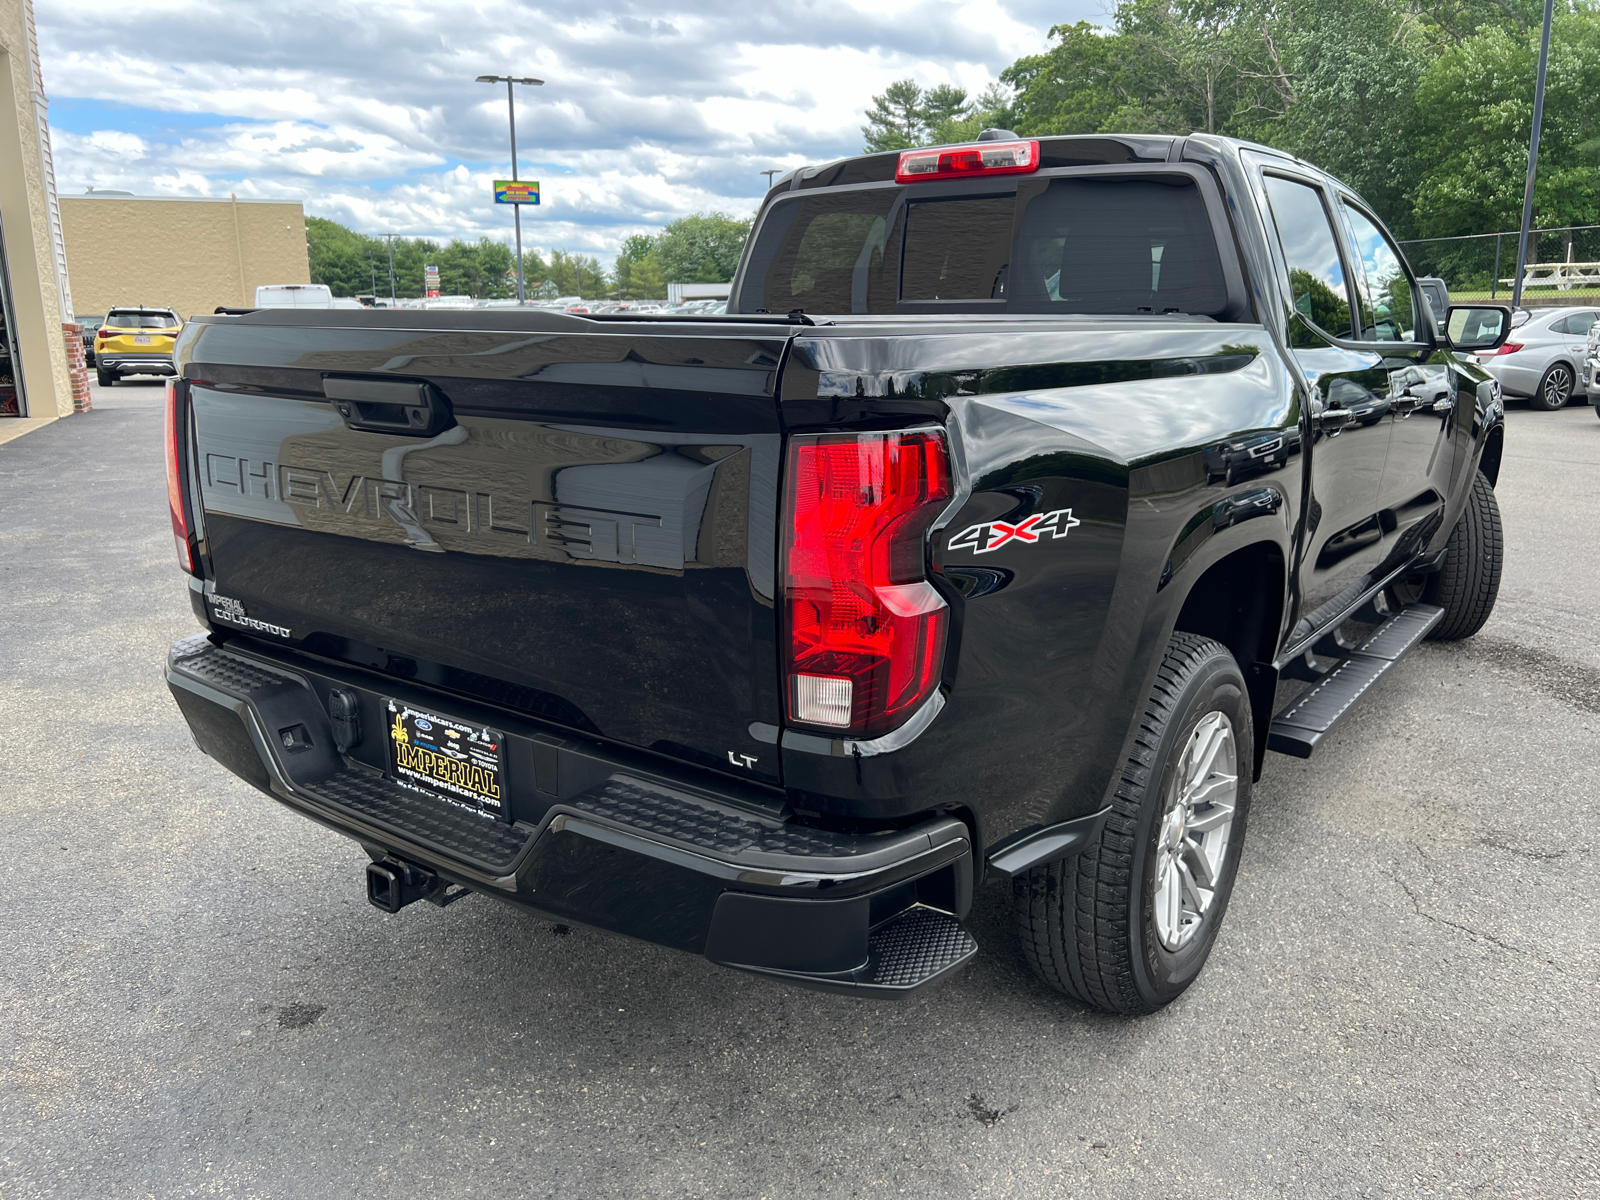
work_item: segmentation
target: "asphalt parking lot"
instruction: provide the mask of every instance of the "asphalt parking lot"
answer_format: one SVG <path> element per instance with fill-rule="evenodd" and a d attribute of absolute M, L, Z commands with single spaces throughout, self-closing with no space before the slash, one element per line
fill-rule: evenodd
<path fill-rule="evenodd" d="M 1600 549 L 1600 420 L 1584 405 L 1547 415 L 1512 406 L 1499 494 L 1509 546 L 1498 611 L 1472 643 L 1424 645 L 1310 762 L 1273 756 L 1257 789 L 1239 886 L 1209 969 L 1185 998 L 1156 1016 L 1130 1021 L 1085 1011 L 1032 980 L 1012 943 L 1007 895 L 981 891 L 972 924 L 983 953 L 964 975 L 899 1005 L 787 989 L 663 949 L 544 922 L 480 898 L 386 916 L 365 902 L 361 848 L 279 807 L 197 753 L 161 678 L 168 643 L 195 630 L 165 516 L 159 383 L 95 390 L 95 410 L 0 446 L 0 837 L 9 871 L 0 919 L 0 1197 L 224 1196 L 833 1197 L 1595 1196 L 1600 1193 L 1600 853 Z"/>

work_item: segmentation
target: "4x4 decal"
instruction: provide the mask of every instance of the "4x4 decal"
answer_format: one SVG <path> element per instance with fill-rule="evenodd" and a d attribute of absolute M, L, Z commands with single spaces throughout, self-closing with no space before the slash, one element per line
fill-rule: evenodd
<path fill-rule="evenodd" d="M 1064 538 L 1070 529 L 1080 524 L 1069 508 L 1030 516 L 1014 524 L 1001 521 L 992 521 L 970 526 L 952 538 L 947 547 L 950 551 L 968 549 L 978 554 L 991 552 L 1011 542 L 1036 543 L 1046 534 L 1054 538 Z"/>

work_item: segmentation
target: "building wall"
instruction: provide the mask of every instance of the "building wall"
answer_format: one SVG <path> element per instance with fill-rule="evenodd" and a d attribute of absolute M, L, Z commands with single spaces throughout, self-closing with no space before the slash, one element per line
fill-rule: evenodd
<path fill-rule="evenodd" d="M 111 306 L 139 304 L 174 308 L 183 318 L 212 312 L 218 306 L 252 306 L 257 285 L 310 282 L 304 214 L 300 202 L 195 198 L 143 198 L 90 195 L 61 195 L 60 206 L 76 311 L 81 316 L 104 314 Z"/>
<path fill-rule="evenodd" d="M 48 128 L 44 121 L 46 103 L 39 71 L 30 0 L 0 0 L 0 223 L 19 351 L 26 414 L 35 417 L 55 417 L 73 413 L 73 385 L 62 313 L 68 286 L 52 232 L 53 179 L 50 172 Z"/>

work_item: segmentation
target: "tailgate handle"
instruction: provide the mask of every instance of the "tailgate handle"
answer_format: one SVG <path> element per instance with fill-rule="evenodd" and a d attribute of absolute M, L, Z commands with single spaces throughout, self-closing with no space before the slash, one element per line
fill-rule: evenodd
<path fill-rule="evenodd" d="M 405 380 L 378 380 L 355 378 L 324 377 L 323 391 L 348 427 L 359 430 L 391 434 L 433 437 L 456 424 L 448 399 L 430 383 Z"/>

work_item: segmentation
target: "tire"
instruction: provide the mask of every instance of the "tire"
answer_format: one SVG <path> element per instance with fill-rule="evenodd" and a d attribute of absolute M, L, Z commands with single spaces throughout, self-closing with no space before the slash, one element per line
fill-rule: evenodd
<path fill-rule="evenodd" d="M 1450 535 L 1443 567 L 1428 580 L 1421 599 L 1444 608 L 1445 615 L 1427 636 L 1436 640 L 1456 640 L 1473 636 L 1493 613 L 1503 566 L 1503 530 L 1494 491 L 1485 476 L 1476 472 L 1466 506 Z"/>
<path fill-rule="evenodd" d="M 1571 366 L 1563 361 L 1557 361 L 1547 369 L 1529 402 L 1530 407 L 1545 411 L 1555 411 L 1564 407 L 1572 397 L 1576 383 L 1576 376 Z"/>
<path fill-rule="evenodd" d="M 1254 760 L 1250 701 L 1242 673 L 1229 651 L 1218 642 L 1187 633 L 1175 633 L 1169 642 L 1142 718 L 1132 755 L 1125 764 L 1101 834 L 1077 856 L 1034 868 L 1014 881 L 1014 913 L 1025 959 L 1040 978 L 1056 989 L 1097 1008 L 1130 1015 L 1154 1012 L 1180 996 L 1198 975 L 1215 940 L 1234 883 L 1245 830 Z M 1216 822 L 1200 834 L 1215 886 L 1197 919 L 1183 924 L 1176 947 L 1168 946 L 1156 902 L 1173 894 L 1162 889 L 1163 880 L 1174 878 L 1165 846 L 1176 843 L 1188 848 L 1192 827 L 1222 811 L 1222 805 L 1201 803 L 1184 824 L 1175 824 L 1191 749 L 1220 728 L 1219 715 L 1232 733 L 1232 821 Z M 1218 755 L 1219 770 L 1203 775 L 1207 781 L 1227 776 L 1224 756 Z M 1187 852 L 1180 857 L 1194 875 L 1193 861 Z M 1205 842 L 1220 827 L 1222 842 Z M 1222 800 L 1227 788 L 1210 793 Z"/>
<path fill-rule="evenodd" d="M 117 377 L 115 372 L 105 370 L 97 369 L 96 375 L 98 387 L 111 387 L 115 384 Z"/>

